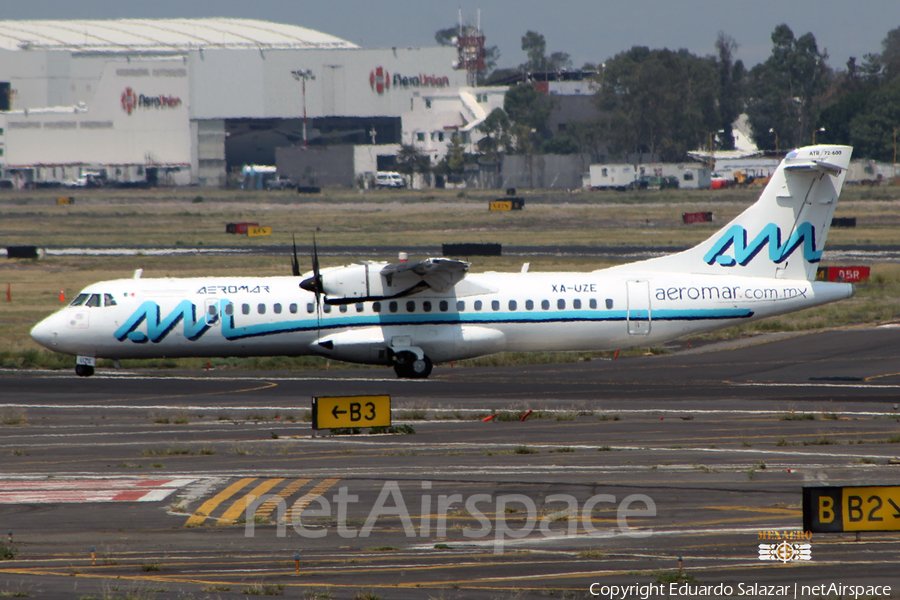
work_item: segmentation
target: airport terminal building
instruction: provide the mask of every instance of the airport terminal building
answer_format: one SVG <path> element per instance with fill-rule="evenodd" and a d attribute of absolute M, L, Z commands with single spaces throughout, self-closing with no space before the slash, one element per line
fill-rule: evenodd
<path fill-rule="evenodd" d="M 467 71 L 455 69 L 456 47 L 363 49 L 344 39 L 296 26 L 251 19 L 195 19 L 82 21 L 0 21 L 0 160 L 4 178 L 16 186 L 49 185 L 98 171 L 108 180 L 128 184 L 225 186 L 229 175 L 245 164 L 275 164 L 275 148 L 309 145 L 310 149 L 336 144 L 383 145 L 393 154 L 400 143 L 413 144 L 436 160 L 444 154 L 455 131 L 470 145 L 474 128 L 495 106 L 502 106 L 505 88 L 467 88 Z"/>

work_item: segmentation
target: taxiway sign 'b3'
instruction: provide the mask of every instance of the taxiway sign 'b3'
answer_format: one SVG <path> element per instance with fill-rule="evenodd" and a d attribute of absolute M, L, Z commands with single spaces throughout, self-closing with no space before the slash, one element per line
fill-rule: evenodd
<path fill-rule="evenodd" d="M 392 366 L 399 377 L 428 377 L 434 364 L 507 351 L 598 351 L 649 345 L 851 297 L 853 285 L 813 280 L 850 159 L 851 147 L 820 145 L 794 150 L 784 158 L 756 203 L 700 245 L 680 253 L 587 273 L 468 273 L 469 263 L 439 257 L 393 264 L 370 262 L 319 270 L 318 266 L 299 283 L 296 277 L 221 277 L 178 279 L 133 279 L 102 282 L 86 287 L 69 306 L 38 323 L 31 332 L 33 339 L 51 350 L 76 355 L 76 373 L 91 376 L 97 358 L 208 357 L 317 355 L 349 362 Z"/>

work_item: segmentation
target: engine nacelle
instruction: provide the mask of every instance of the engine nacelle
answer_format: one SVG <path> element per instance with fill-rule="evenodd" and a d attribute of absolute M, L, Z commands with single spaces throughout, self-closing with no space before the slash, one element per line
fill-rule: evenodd
<path fill-rule="evenodd" d="M 357 264 L 325 270 L 321 273 L 322 285 L 322 290 L 327 299 L 341 299 L 349 301 L 360 301 L 371 298 L 378 298 L 396 294 L 398 290 L 390 289 L 395 286 L 385 286 L 385 282 L 380 274 L 381 269 L 388 263 L 378 263 L 366 262 Z"/>

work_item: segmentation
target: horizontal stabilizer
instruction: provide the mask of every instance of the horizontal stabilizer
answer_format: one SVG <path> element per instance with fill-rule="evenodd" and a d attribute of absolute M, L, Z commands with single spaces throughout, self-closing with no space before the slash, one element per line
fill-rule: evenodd
<path fill-rule="evenodd" d="M 800 170 L 817 171 L 829 174 L 829 175 L 838 176 L 842 170 L 846 170 L 846 167 L 836 165 L 820 160 L 812 160 L 803 162 L 785 165 L 785 170 L 791 171 Z"/>

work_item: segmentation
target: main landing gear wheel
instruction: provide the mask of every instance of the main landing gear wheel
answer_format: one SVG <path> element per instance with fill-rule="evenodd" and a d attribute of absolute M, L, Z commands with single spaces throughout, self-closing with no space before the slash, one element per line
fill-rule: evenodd
<path fill-rule="evenodd" d="M 93 375 L 95 370 L 93 366 L 83 365 L 76 365 L 75 370 L 76 375 L 82 377 L 89 377 Z"/>
<path fill-rule="evenodd" d="M 426 356 L 419 360 L 412 361 L 411 367 L 414 378 L 427 378 L 431 373 L 433 369 L 433 362 Z"/>
<path fill-rule="evenodd" d="M 399 378 L 427 378 L 431 373 L 433 369 L 433 362 L 426 356 L 419 360 L 413 353 L 404 353 L 397 356 L 395 360 L 394 369 Z"/>

